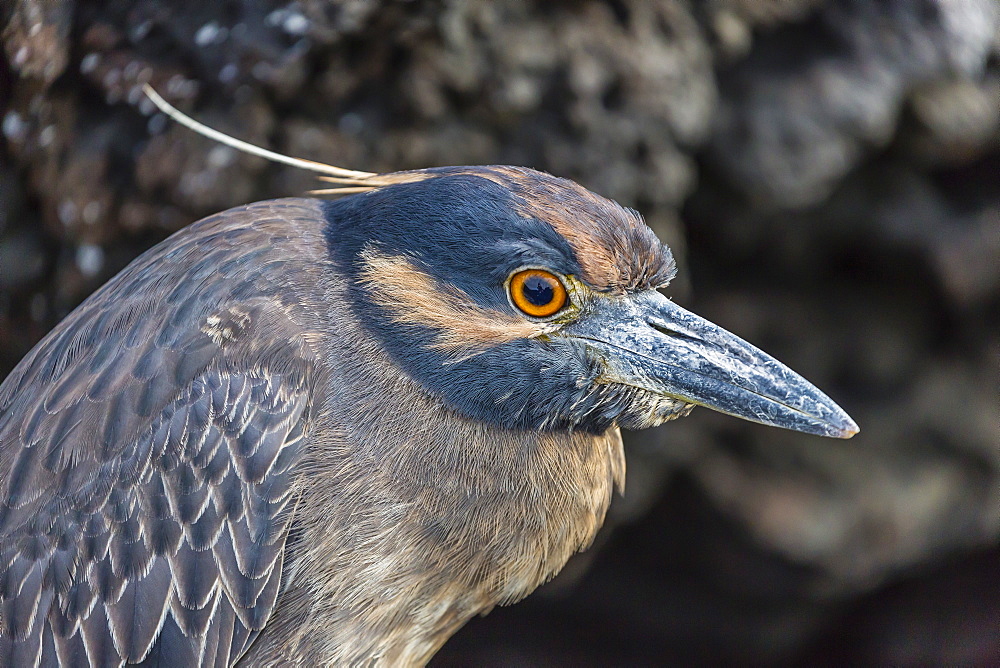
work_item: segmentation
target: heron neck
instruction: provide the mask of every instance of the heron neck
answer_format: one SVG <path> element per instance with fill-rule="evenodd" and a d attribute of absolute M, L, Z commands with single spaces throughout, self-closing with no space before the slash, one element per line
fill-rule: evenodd
<path fill-rule="evenodd" d="M 615 485 L 624 482 L 624 458 L 617 428 L 602 434 L 503 429 L 462 418 L 406 376 L 362 330 L 356 319 L 332 299 L 339 336 L 327 341 L 325 385 L 332 388 L 316 421 L 300 471 L 297 517 L 286 555 L 284 602 L 252 653 L 261 660 L 337 664 L 378 657 L 391 666 L 425 662 L 466 620 L 495 606 L 519 600 L 558 572 L 572 554 L 588 546 L 602 523 Z M 279 647 L 268 641 L 288 636 Z"/>

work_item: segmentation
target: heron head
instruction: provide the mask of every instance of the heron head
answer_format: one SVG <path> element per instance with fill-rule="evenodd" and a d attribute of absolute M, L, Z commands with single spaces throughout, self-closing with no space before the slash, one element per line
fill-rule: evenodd
<path fill-rule="evenodd" d="M 673 256 L 636 213 L 571 182 L 529 169 L 506 167 L 461 167 L 424 170 L 398 183 L 327 204 L 331 255 L 349 277 L 352 303 L 370 334 L 377 337 L 399 367 L 449 406 L 467 417 L 512 428 L 605 430 L 612 426 L 646 428 L 686 414 L 696 405 L 765 424 L 826 436 L 850 437 L 858 428 L 845 412 L 804 378 L 742 339 L 680 307 L 661 293 L 676 273 Z"/>

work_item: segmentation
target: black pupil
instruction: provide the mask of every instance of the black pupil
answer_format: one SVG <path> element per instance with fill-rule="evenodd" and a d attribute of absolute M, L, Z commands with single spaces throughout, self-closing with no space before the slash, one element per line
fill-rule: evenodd
<path fill-rule="evenodd" d="M 551 304 L 555 297 L 554 290 L 551 282 L 540 276 L 531 276 L 524 281 L 523 286 L 523 294 L 525 299 L 533 305 L 541 307 Z"/>

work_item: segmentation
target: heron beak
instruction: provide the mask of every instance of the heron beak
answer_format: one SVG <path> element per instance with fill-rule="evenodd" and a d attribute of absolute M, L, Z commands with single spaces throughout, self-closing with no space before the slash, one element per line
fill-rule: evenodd
<path fill-rule="evenodd" d="M 828 437 L 849 438 L 859 431 L 858 426 L 843 410 L 821 391 L 792 370 L 757 348 L 722 328 L 678 306 L 655 290 L 636 295 L 595 300 L 592 308 L 575 322 L 562 330 L 562 334 L 582 341 L 604 361 L 605 369 L 600 380 L 629 385 L 755 422 Z"/>

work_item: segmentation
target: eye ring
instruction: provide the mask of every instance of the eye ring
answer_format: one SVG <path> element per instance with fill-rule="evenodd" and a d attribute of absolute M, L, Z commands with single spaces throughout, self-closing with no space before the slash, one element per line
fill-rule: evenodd
<path fill-rule="evenodd" d="M 568 301 L 567 291 L 561 280 L 553 273 L 540 269 L 523 269 L 512 274 L 508 282 L 508 290 L 513 304 L 522 312 L 532 317 L 542 318 L 551 316 L 557 313 L 565 307 Z"/>

